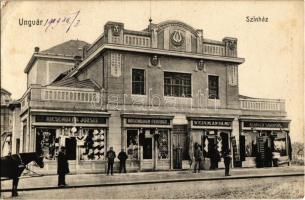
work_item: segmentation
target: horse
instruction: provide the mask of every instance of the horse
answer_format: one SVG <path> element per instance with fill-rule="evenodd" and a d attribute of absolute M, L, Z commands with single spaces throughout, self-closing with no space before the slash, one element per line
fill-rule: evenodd
<path fill-rule="evenodd" d="M 1 157 L 0 161 L 1 171 L 0 177 L 4 177 L 13 180 L 12 187 L 12 196 L 18 196 L 17 190 L 19 179 L 20 176 L 28 164 L 32 162 L 33 161 L 41 168 L 45 167 L 44 166 L 43 159 L 40 155 L 35 152 L 29 152 L 27 153 L 23 153 L 10 155 L 2 157 Z"/>

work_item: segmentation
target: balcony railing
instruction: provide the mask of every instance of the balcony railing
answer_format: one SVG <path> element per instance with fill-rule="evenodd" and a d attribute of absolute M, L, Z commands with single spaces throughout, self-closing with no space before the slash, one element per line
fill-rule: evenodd
<path fill-rule="evenodd" d="M 96 103 L 100 101 L 100 97 L 98 92 L 90 91 L 79 91 L 79 88 L 78 90 L 58 89 L 42 89 L 41 98 L 43 100 L 61 101 L 72 102 L 94 103 Z"/>
<path fill-rule="evenodd" d="M 209 44 L 204 44 L 203 47 L 203 53 L 206 54 L 212 55 L 225 56 L 225 47 L 223 45 Z"/>
<path fill-rule="evenodd" d="M 246 99 L 240 98 L 240 103 L 241 109 L 245 110 L 249 110 L 266 111 L 285 111 L 285 102 L 284 100 L 268 99 Z"/>
<path fill-rule="evenodd" d="M 150 38 L 148 37 L 133 35 L 125 34 L 124 37 L 124 44 L 128 45 L 144 47 L 150 47 Z"/>

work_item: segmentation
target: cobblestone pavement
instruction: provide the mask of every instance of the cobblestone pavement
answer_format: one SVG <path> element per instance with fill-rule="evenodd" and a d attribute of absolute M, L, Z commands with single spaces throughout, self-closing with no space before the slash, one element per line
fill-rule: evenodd
<path fill-rule="evenodd" d="M 199 179 L 219 179 L 232 178 L 245 177 L 260 176 L 285 175 L 299 173 L 297 174 L 304 173 L 304 167 L 300 166 L 292 166 L 286 167 L 268 168 L 236 168 L 231 170 L 231 175 L 233 176 L 227 177 L 224 176 L 224 170 L 214 170 L 202 171 L 199 173 L 194 173 L 190 170 L 184 171 L 173 171 L 151 172 L 144 172 L 121 174 L 114 174 L 114 176 L 108 176 L 104 174 L 88 174 L 66 175 L 66 182 L 71 186 L 82 186 L 100 184 L 113 184 L 141 182 L 149 182 L 169 180 L 176 180 Z M 50 176 L 34 177 L 23 177 L 20 179 L 18 189 L 31 188 L 57 187 L 57 175 L 48 175 Z M 2 190 L 11 189 L 12 181 L 8 180 L 6 181 L 2 181 Z"/>
<path fill-rule="evenodd" d="M 181 198 L 185 199 L 202 198 L 206 199 L 211 198 L 222 199 L 226 198 L 231 199 L 239 198 L 244 199 L 262 199 L 266 198 L 271 199 L 277 198 L 278 199 L 302 199 L 304 196 L 304 180 L 302 175 L 297 177 L 277 177 L 253 179 L 241 179 L 237 180 L 233 179 L 208 181 L 185 182 L 181 183 L 165 183 L 136 185 L 121 185 L 109 187 L 96 187 L 74 188 L 50 190 L 34 191 L 20 191 L 18 197 L 13 199 L 153 199 L 176 199 Z M 11 199 L 10 193 L 3 193 L 3 199 Z"/>

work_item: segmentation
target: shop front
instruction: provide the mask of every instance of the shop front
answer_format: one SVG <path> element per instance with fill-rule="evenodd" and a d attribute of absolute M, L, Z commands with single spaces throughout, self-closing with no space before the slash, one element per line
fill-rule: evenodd
<path fill-rule="evenodd" d="M 40 114 L 36 114 L 32 115 L 32 129 L 35 135 L 33 145 L 34 143 L 34 148 L 40 155 L 44 157 L 45 167 L 42 169 L 44 173 L 56 173 L 57 165 L 56 160 L 60 147 L 62 146 L 66 147 L 66 151 L 69 162 L 70 170 L 71 173 L 98 172 L 105 172 L 105 158 L 107 143 L 108 121 L 108 115 L 106 114 L 101 115 L 79 114 L 64 115 L 61 113 L 57 113 L 49 114 L 44 113 Z"/>
<path fill-rule="evenodd" d="M 170 146 L 171 142 L 172 116 L 154 115 L 145 115 L 123 114 L 122 117 L 123 123 L 122 130 L 122 147 L 125 147 L 128 155 L 127 166 L 127 171 L 144 171 L 163 170 L 167 170 L 171 169 L 171 151 Z"/>
<path fill-rule="evenodd" d="M 232 124 L 233 118 L 198 118 L 188 117 L 190 130 L 189 137 L 189 154 L 193 156 L 194 149 L 196 144 L 198 144 L 203 152 L 204 159 L 202 168 L 206 170 L 213 169 L 222 168 L 224 167 L 222 155 L 223 152 L 227 151 L 236 157 L 237 152 L 234 152 L 234 144 L 235 138 L 232 134 Z"/>
<path fill-rule="evenodd" d="M 241 127 L 240 142 L 242 166 L 245 167 L 268 167 L 277 166 L 284 163 L 289 164 L 290 160 L 291 150 L 290 138 L 289 133 L 289 120 L 277 120 L 279 121 L 271 120 L 244 120 L 242 119 L 240 123 Z"/>

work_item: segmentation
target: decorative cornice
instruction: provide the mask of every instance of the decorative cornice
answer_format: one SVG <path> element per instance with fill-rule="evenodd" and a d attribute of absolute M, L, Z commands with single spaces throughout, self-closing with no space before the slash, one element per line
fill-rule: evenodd
<path fill-rule="evenodd" d="M 81 63 L 79 65 L 76 69 L 69 74 L 69 78 L 70 77 L 74 75 L 87 64 L 104 50 L 108 49 L 125 51 L 143 53 L 172 56 L 179 57 L 191 58 L 209 60 L 217 61 L 228 62 L 239 64 L 242 64 L 245 60 L 244 58 L 230 57 L 217 56 L 213 55 L 199 54 L 189 53 L 187 52 L 171 51 L 160 49 L 131 46 L 116 44 L 104 44 L 98 48 L 95 52 L 88 57 Z"/>

